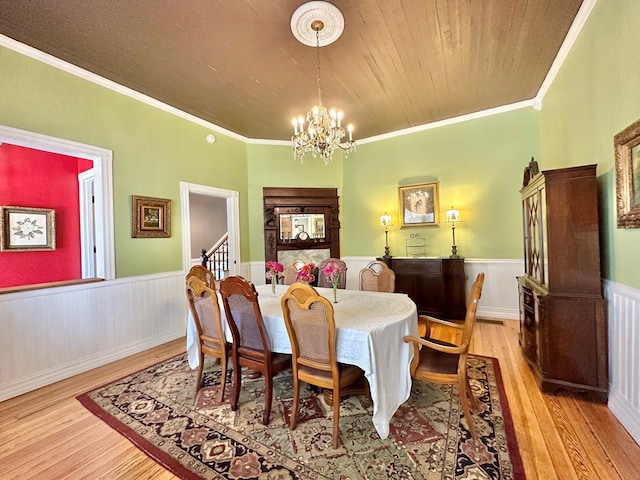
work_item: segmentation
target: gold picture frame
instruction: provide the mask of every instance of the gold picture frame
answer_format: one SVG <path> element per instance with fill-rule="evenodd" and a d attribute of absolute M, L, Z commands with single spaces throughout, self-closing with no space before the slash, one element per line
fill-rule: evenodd
<path fill-rule="evenodd" d="M 132 203 L 131 201 L 132 215 L 131 231 L 132 238 L 167 238 L 171 237 L 171 200 L 159 198 L 132 195 Z"/>
<path fill-rule="evenodd" d="M 640 119 L 614 136 L 615 158 L 617 228 L 640 228 Z"/>
<path fill-rule="evenodd" d="M 412 227 L 435 226 L 439 226 L 439 187 L 438 182 L 432 182 L 428 183 L 415 184 L 398 187 L 399 205 L 400 227 Z"/>
<path fill-rule="evenodd" d="M 6 252 L 13 251 L 52 251 L 56 249 L 55 221 L 55 210 L 46 208 L 3 206 L 0 209 L 0 233 L 2 237 L 0 243 L 0 251 Z"/>

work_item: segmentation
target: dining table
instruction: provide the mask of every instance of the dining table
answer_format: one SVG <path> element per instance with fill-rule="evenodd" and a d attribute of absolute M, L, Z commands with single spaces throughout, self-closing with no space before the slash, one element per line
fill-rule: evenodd
<path fill-rule="evenodd" d="M 372 422 L 381 439 L 388 438 L 391 419 L 400 406 L 408 399 L 411 392 L 412 380 L 409 367 L 413 357 L 413 346 L 403 341 L 405 335 L 418 336 L 417 306 L 406 294 L 337 289 L 337 303 L 333 302 L 334 289 L 317 287 L 317 291 L 332 302 L 336 331 L 336 353 L 338 362 L 355 365 L 362 369 L 369 384 L 373 409 Z M 261 313 L 270 338 L 272 351 L 280 353 L 292 353 L 291 347 L 283 316 L 281 298 L 288 289 L 289 285 L 277 285 L 274 295 L 270 284 L 256 286 Z M 195 323 L 189 312 L 187 324 L 187 353 L 191 368 L 197 368 L 199 361 L 199 345 Z M 221 300 L 218 293 L 219 303 L 227 340 L 232 341 Z"/>

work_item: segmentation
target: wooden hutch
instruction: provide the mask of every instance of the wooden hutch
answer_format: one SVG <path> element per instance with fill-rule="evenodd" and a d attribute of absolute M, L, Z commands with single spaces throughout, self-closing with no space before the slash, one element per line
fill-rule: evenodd
<path fill-rule="evenodd" d="M 604 302 L 602 293 L 600 263 L 598 202 L 596 164 L 544 171 L 534 177 L 521 189 L 523 218 L 525 265 L 525 275 L 518 278 L 520 306 L 520 343 L 524 355 L 532 367 L 543 391 L 551 392 L 560 388 L 590 393 L 595 400 L 606 402 L 608 390 L 607 349 L 607 333 Z"/>

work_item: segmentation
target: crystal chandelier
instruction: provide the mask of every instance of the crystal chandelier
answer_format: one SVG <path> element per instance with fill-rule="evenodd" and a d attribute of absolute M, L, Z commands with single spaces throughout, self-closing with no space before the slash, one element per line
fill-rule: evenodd
<path fill-rule="evenodd" d="M 302 115 L 292 120 L 294 133 L 292 137 L 293 157 L 303 163 L 305 153 L 310 152 L 314 158 L 320 157 L 326 165 L 331 162 L 334 150 L 338 148 L 344 150 L 344 158 L 355 151 L 356 147 L 353 137 L 353 125 L 347 126 L 348 140 L 342 144 L 342 140 L 345 136 L 345 130 L 342 124 L 343 113 L 334 109 L 328 110 L 322 103 L 320 83 L 320 33 L 324 27 L 324 22 L 320 20 L 314 20 L 311 24 L 311 29 L 315 31 L 317 59 L 317 84 L 318 102 L 306 115 L 306 119 Z"/>

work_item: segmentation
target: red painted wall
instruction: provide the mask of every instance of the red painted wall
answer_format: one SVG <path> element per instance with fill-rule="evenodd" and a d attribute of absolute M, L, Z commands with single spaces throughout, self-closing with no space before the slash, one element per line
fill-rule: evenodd
<path fill-rule="evenodd" d="M 78 173 L 93 167 L 91 161 L 4 143 L 0 147 L 0 205 L 28 207 L 51 208 L 55 209 L 56 249 L 52 251 L 16 251 L 0 252 L 0 287 L 5 287 L 75 279 L 81 278 L 81 258 Z"/>

